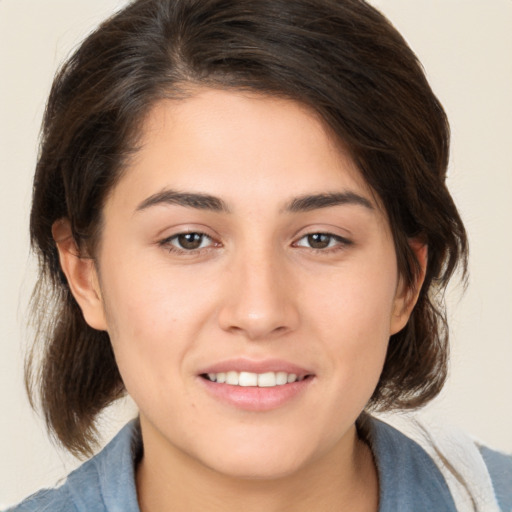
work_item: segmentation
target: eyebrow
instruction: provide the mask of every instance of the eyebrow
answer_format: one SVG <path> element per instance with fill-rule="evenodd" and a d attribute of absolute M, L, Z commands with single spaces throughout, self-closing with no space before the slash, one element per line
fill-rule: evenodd
<path fill-rule="evenodd" d="M 356 205 L 361 206 L 370 210 L 374 210 L 373 204 L 366 198 L 353 192 L 347 191 L 348 192 L 330 193 L 325 193 L 310 195 L 306 195 L 295 198 L 285 206 L 285 211 L 293 213 L 300 212 L 306 212 L 318 209 L 341 205 Z"/>
<path fill-rule="evenodd" d="M 136 211 L 141 211 L 157 205 L 175 205 L 202 210 L 208 210 L 218 212 L 230 213 L 230 209 L 222 199 L 208 194 L 187 192 L 180 192 L 170 189 L 165 189 L 150 196 L 143 201 L 137 206 Z M 358 205 L 370 210 L 375 210 L 373 205 L 367 198 L 350 191 L 345 192 L 312 194 L 300 196 L 293 199 L 285 205 L 284 210 L 286 212 L 293 213 L 306 212 L 318 209 L 342 205 Z"/>
<path fill-rule="evenodd" d="M 211 195 L 200 193 L 179 192 L 174 190 L 166 189 L 154 194 L 147 198 L 137 206 L 136 211 L 141 211 L 157 205 L 177 205 L 197 209 L 229 213 L 229 208 L 223 200 Z"/>

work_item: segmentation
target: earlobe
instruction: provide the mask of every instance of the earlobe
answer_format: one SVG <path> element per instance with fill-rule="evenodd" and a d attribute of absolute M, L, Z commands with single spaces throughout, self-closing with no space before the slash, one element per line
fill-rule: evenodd
<path fill-rule="evenodd" d="M 395 334 L 405 327 L 416 303 L 424 281 L 428 262 L 428 246 L 423 242 L 418 239 L 410 239 L 409 244 L 414 252 L 420 268 L 415 281 L 412 286 L 405 286 L 402 279 L 400 279 L 395 297 L 390 329 L 390 334 Z"/>
<path fill-rule="evenodd" d="M 70 223 L 68 219 L 58 219 L 52 226 L 52 235 L 58 249 L 60 265 L 66 277 L 71 291 L 81 310 L 88 325 L 97 330 L 106 330 L 107 327 L 102 297 L 95 265 L 93 259 L 81 256 L 72 234 Z"/>

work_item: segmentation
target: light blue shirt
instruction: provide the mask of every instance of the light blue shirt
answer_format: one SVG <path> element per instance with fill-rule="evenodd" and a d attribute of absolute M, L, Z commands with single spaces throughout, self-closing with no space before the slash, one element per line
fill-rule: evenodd
<path fill-rule="evenodd" d="M 135 484 L 135 464 L 142 451 L 142 443 L 137 421 L 132 421 L 124 427 L 110 443 L 98 454 L 69 475 L 64 484 L 55 489 L 40 491 L 9 511 L 10 512 L 139 512 Z M 392 427 L 372 417 L 369 422 L 369 440 L 378 470 L 380 490 L 379 512 L 457 512 L 446 481 L 428 454 L 416 443 Z M 482 447 L 481 452 L 491 475 L 496 496 L 502 510 L 506 512 L 512 512 L 512 456 L 504 455 Z"/>

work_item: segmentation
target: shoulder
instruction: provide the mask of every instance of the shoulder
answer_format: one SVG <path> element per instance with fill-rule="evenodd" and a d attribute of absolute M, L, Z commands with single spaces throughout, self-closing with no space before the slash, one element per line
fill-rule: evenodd
<path fill-rule="evenodd" d="M 512 511 L 512 454 L 506 454 L 498 452 L 484 446 L 478 446 L 487 467 L 491 478 L 495 493 L 502 510 L 507 511 Z"/>
<path fill-rule="evenodd" d="M 434 510 L 443 510 L 443 512 L 456 512 L 456 507 L 449 488 L 441 472 L 429 455 L 420 444 L 389 424 L 374 418 L 369 418 L 365 423 L 369 443 L 373 453 L 378 471 L 380 486 L 380 511 L 385 512 L 400 512 L 412 510 L 416 512 L 430 512 Z"/>
<path fill-rule="evenodd" d="M 78 509 L 76 509 L 65 485 L 55 489 L 46 489 L 38 492 L 28 498 L 19 504 L 6 510 L 6 512 L 31 512 L 35 511 L 42 512 L 74 512 Z"/>
<path fill-rule="evenodd" d="M 35 511 L 50 512 L 107 512 L 113 510 L 122 510 L 126 512 L 139 512 L 136 496 L 134 470 L 137 453 L 141 446 L 140 435 L 137 422 L 131 422 L 123 428 L 103 450 L 70 474 L 62 485 L 56 488 L 42 490 L 31 496 L 18 505 L 7 510 L 6 512 L 30 512 Z"/>
<path fill-rule="evenodd" d="M 476 505 L 489 512 L 504 510 L 512 511 L 512 457 L 480 446 L 465 433 L 456 428 L 426 423 L 414 416 L 404 416 L 390 419 L 394 426 L 374 419 L 371 420 L 371 428 L 374 441 L 377 464 L 383 474 L 383 482 L 390 479 L 385 473 L 391 471 L 399 475 L 403 485 L 417 493 L 422 493 L 427 502 L 438 507 L 454 504 L 454 510 L 470 510 Z"/>

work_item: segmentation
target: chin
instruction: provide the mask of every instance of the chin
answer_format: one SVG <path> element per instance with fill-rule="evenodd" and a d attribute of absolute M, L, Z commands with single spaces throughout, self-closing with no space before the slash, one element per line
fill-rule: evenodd
<path fill-rule="evenodd" d="M 289 477 L 308 465 L 308 460 L 314 458 L 320 448 L 310 441 L 314 436 L 295 436 L 288 430 L 288 435 L 283 437 L 283 428 L 279 428 L 280 433 L 264 432 L 245 431 L 243 436 L 234 435 L 216 439 L 208 448 L 204 447 L 196 452 L 203 464 L 220 474 L 233 478 L 251 480 L 269 480 Z"/>
<path fill-rule="evenodd" d="M 236 457 L 230 458 L 224 457 L 221 464 L 217 463 L 210 465 L 210 469 L 229 478 L 245 480 L 275 480 L 288 477 L 296 473 L 303 467 L 304 460 L 297 460 L 296 456 L 283 457 L 280 453 L 275 453 L 269 454 L 265 451 L 259 454 L 255 457 Z"/>

